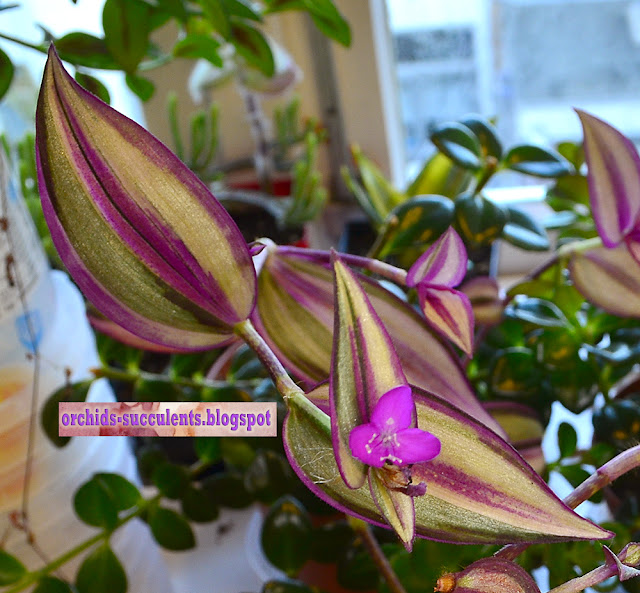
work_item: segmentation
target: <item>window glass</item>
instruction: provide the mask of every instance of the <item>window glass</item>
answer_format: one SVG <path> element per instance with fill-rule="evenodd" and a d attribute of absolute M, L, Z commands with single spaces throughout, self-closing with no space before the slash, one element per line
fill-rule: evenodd
<path fill-rule="evenodd" d="M 580 140 L 580 126 L 572 107 L 579 107 L 592 112 L 619 127 L 635 141 L 640 141 L 640 0 L 387 0 L 404 128 L 408 176 L 420 165 L 433 149 L 428 139 L 430 127 L 440 122 L 455 120 L 470 112 L 494 117 L 502 139 L 507 145 L 523 142 L 552 146 L 563 140 Z M 497 185 L 522 183 L 513 177 L 496 176 Z"/>

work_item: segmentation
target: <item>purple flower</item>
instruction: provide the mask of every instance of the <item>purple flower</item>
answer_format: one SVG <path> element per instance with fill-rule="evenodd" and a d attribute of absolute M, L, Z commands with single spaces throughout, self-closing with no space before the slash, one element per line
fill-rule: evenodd
<path fill-rule="evenodd" d="M 421 308 L 427 320 L 441 334 L 462 349 L 466 354 L 471 355 L 473 350 L 473 341 L 474 321 L 470 301 L 464 293 L 454 289 L 464 278 L 467 270 L 467 253 L 461 238 L 451 226 L 413 265 L 407 272 L 406 286 L 416 288 Z"/>
<path fill-rule="evenodd" d="M 352 454 L 363 463 L 376 467 L 383 467 L 386 462 L 402 467 L 411 464 L 429 461 L 439 455 L 441 446 L 439 439 L 430 433 L 417 428 L 410 428 L 415 412 L 415 407 L 409 386 L 401 385 L 386 392 L 378 401 L 371 415 L 371 422 L 356 427 L 350 432 L 349 443 Z"/>

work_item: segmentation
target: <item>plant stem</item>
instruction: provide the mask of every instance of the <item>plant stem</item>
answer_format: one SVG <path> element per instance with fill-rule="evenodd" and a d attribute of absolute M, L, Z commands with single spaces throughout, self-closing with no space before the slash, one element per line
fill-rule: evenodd
<path fill-rule="evenodd" d="M 301 388 L 295 384 L 269 346 L 255 328 L 249 319 L 237 324 L 234 329 L 236 334 L 243 338 L 248 345 L 254 350 L 269 373 L 277 389 L 283 397 L 284 401 L 288 408 L 293 405 L 305 413 L 317 419 L 319 425 L 325 430 L 330 431 L 330 426 L 327 415 L 323 412 L 308 399 Z"/>
<path fill-rule="evenodd" d="M 371 530 L 370 526 L 362 520 L 351 517 L 347 517 L 350 526 L 362 539 L 363 543 L 387 584 L 392 593 L 406 593 L 405 589 L 394 571 Z"/>
<path fill-rule="evenodd" d="M 151 505 L 158 501 L 162 496 L 159 494 L 149 499 L 145 500 L 134 510 L 124 517 L 120 518 L 112 530 L 108 530 L 102 531 L 94 536 L 72 548 L 55 559 L 39 570 L 27 573 L 19 582 L 13 585 L 10 589 L 5 590 L 1 593 L 17 593 L 24 590 L 32 585 L 45 576 L 56 570 L 74 558 L 78 555 L 104 540 L 108 540 L 113 531 L 121 527 L 139 515 Z"/>
<path fill-rule="evenodd" d="M 3 33 L 0 33 L 0 39 L 4 39 L 26 48 L 32 49 L 41 53 L 46 53 L 48 48 L 41 45 L 37 45 Z"/>
<path fill-rule="evenodd" d="M 384 251 L 388 241 L 398 227 L 399 223 L 398 217 L 394 215 L 384 224 L 373 245 L 367 254 L 367 257 L 373 260 L 378 258 Z"/>
<path fill-rule="evenodd" d="M 406 281 L 407 273 L 405 270 L 375 259 L 343 253 L 337 253 L 341 260 L 347 264 L 358 268 L 367 270 L 391 281 L 401 286 L 406 286 Z M 284 255 L 290 254 L 300 256 L 321 263 L 330 263 L 330 251 L 306 249 L 288 246 L 276 246 L 277 252 Z"/>
<path fill-rule="evenodd" d="M 563 500 L 566 505 L 573 509 L 590 498 L 594 494 L 621 476 L 634 469 L 640 467 L 640 445 L 636 445 L 618 455 L 601 467 Z M 494 556 L 508 560 L 513 560 L 528 548 L 530 544 L 509 544 L 497 552 Z"/>

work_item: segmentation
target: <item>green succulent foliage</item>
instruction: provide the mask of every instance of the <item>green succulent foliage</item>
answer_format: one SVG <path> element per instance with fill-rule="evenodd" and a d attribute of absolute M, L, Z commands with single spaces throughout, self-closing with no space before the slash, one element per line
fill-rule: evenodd
<path fill-rule="evenodd" d="M 12 584 L 20 580 L 27 572 L 23 564 L 16 558 L 3 550 L 0 550 L 0 586 L 4 586 Z"/>
<path fill-rule="evenodd" d="M 66 446 L 72 437 L 59 436 L 59 404 L 62 402 L 84 402 L 88 396 L 89 390 L 94 380 L 86 380 L 77 383 L 69 384 L 63 386 L 50 395 L 43 406 L 40 419 L 42 427 L 50 442 L 59 448 Z"/>

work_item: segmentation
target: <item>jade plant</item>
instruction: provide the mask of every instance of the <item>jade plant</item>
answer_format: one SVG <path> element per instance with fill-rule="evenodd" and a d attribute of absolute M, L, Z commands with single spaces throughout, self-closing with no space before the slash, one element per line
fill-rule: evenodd
<path fill-rule="evenodd" d="M 39 190 L 53 242 L 75 282 L 104 317 L 102 328 L 116 337 L 173 354 L 170 377 L 141 370 L 134 360 L 128 368 L 104 370 L 101 375 L 135 384 L 140 398 L 177 390 L 184 399 L 223 399 L 229 387 L 201 375 L 201 369 L 216 363 L 208 351 L 224 346 L 241 357 L 251 349 L 264 368 L 258 372 L 251 358 L 243 360 L 254 371 L 236 372 L 234 394 L 267 385 L 268 397 L 279 397 L 286 414 L 281 430 L 285 464 L 275 451 L 240 441 L 236 444 L 201 438 L 195 445 L 201 461 L 189 468 L 160 461 L 152 449 L 143 456 L 160 494 L 147 500 L 117 476 L 99 474 L 77 492 L 73 502 L 80 518 L 101 531 L 33 573 L 2 551 L 2 583 L 15 593 L 36 584 L 40 591 L 69 591 L 71 587 L 49 574 L 78 553 L 89 551 L 74 583 L 80 592 L 97 591 L 88 576 L 100 565 L 114 592 L 126 590 L 126 578 L 108 543 L 119 525 L 138 517 L 148 522 L 159 544 L 182 550 L 194 545 L 189 522 L 214 518 L 213 501 L 223 504 L 233 480 L 254 498 L 272 503 L 261 535 L 269 558 L 293 577 L 310 556 L 326 562 L 357 541 L 356 553 L 370 555 L 370 571 L 342 570 L 353 588 L 376 587 L 381 576 L 385 590 L 488 591 L 540 592 L 528 570 L 545 564 L 554 569 L 553 593 L 568 593 L 603 584 L 613 576 L 626 583 L 639 574 L 640 545 L 630 540 L 636 524 L 597 525 L 571 510 L 640 465 L 639 445 L 598 455 L 576 450 L 570 428 L 561 429 L 558 468 L 584 464 L 597 467 L 563 502 L 526 460 L 540 461 L 522 425 L 535 430 L 545 417 L 528 424 L 529 407 L 482 405 L 490 390 L 475 356 L 508 321 L 528 340 L 540 339 L 546 329 L 557 329 L 566 302 L 553 303 L 556 294 L 585 294 L 603 320 L 637 316 L 639 266 L 632 256 L 638 207 L 633 180 L 637 172 L 631 146 L 598 119 L 583 115 L 591 201 L 604 248 L 592 240 L 567 243 L 527 281 L 547 292 L 550 304 L 511 295 L 506 321 L 490 327 L 473 322 L 479 301 L 458 287 L 468 268 L 467 248 L 455 229 L 445 229 L 405 270 L 372 258 L 275 245 L 266 239 L 247 246 L 230 217 L 198 178 L 149 133 L 84 90 L 67 73 L 51 48 L 38 104 L 36 140 Z M 574 313 L 575 324 L 583 324 L 578 359 L 587 357 L 589 338 L 598 363 L 607 359 L 611 325 L 602 320 L 598 333 L 589 324 L 588 306 L 581 302 Z M 312 532 L 329 545 L 314 550 L 310 520 L 293 496 L 299 491 L 348 518 Z M 245 472 L 206 477 L 206 469 L 221 458 Z M 57 394 L 57 400 L 81 401 L 87 393 L 77 384 Z M 505 365 L 512 379 L 494 382 L 507 388 L 519 379 L 517 365 Z M 302 585 L 266 584 L 265 591 L 301 590 Z M 181 500 L 181 513 L 166 507 L 165 498 Z M 553 365 L 560 353 L 534 362 Z M 592 274 L 608 284 L 583 281 Z M 525 380 L 526 392 L 534 399 L 535 389 Z M 416 292 L 417 308 L 405 297 Z M 427 566 L 410 570 L 413 559 Z M 594 544 L 615 537 L 606 547 Z M 155 381 L 153 391 L 140 387 Z M 542 341 L 553 345 L 553 333 Z M 465 355 L 461 360 L 449 342 Z"/>

